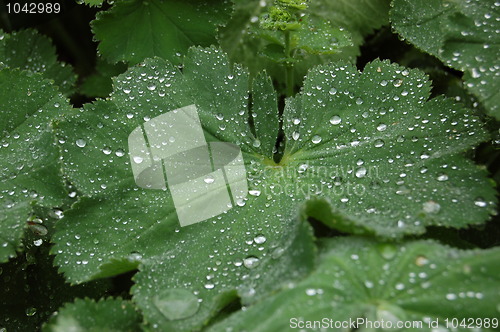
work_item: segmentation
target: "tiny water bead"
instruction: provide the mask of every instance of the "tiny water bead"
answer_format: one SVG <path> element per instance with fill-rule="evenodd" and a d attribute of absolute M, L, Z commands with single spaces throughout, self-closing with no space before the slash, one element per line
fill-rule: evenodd
<path fill-rule="evenodd" d="M 210 176 L 208 176 L 204 178 L 204 182 L 208 184 L 211 184 L 215 182 L 215 181 L 214 177 Z"/>
<path fill-rule="evenodd" d="M 134 156 L 133 159 L 134 163 L 139 164 L 141 164 L 143 162 L 143 158 L 139 156 Z"/>
<path fill-rule="evenodd" d="M 76 141 L 76 145 L 81 148 L 85 147 L 86 145 L 86 141 L 82 139 L 77 139 Z"/>
<path fill-rule="evenodd" d="M 299 166 L 297 172 L 300 174 L 305 173 L 309 166 L 306 164 L 302 164 L 300 165 Z"/>
<path fill-rule="evenodd" d="M 337 125 L 341 123 L 341 119 L 340 117 L 336 115 L 337 116 L 333 116 L 330 120 L 330 123 L 333 125 Z"/>
<path fill-rule="evenodd" d="M 254 242 L 257 244 L 261 244 L 265 243 L 267 239 L 266 238 L 264 235 L 260 234 L 258 235 L 254 238 Z"/>
<path fill-rule="evenodd" d="M 357 178 L 361 178 L 365 177 L 367 173 L 367 169 L 364 167 L 360 167 L 360 168 L 356 170 L 355 175 Z"/>
<path fill-rule="evenodd" d="M 35 315 L 37 311 L 38 310 L 34 307 L 30 307 L 26 309 L 26 316 L 30 317 Z"/>
<path fill-rule="evenodd" d="M 258 258 L 254 256 L 249 256 L 243 260 L 243 264 L 246 268 L 251 269 L 252 269 L 258 266 L 260 262 L 259 258 Z"/>
<path fill-rule="evenodd" d="M 252 190 L 249 190 L 248 193 L 252 196 L 256 196 L 256 197 L 260 196 L 261 192 L 260 190 L 255 190 L 256 189 Z"/>
<path fill-rule="evenodd" d="M 313 135 L 312 142 L 312 143 L 317 144 L 321 142 L 322 140 L 322 139 L 319 135 L 315 135 L 314 137 Z"/>
<path fill-rule="evenodd" d="M 154 297 L 153 302 L 156 307 L 167 319 L 172 320 L 184 319 L 193 316 L 198 311 L 200 304 L 198 299 L 190 290 L 179 288 L 168 289 L 160 290 L 158 294 Z"/>
<path fill-rule="evenodd" d="M 125 155 L 125 151 L 121 149 L 117 149 L 119 150 L 116 150 L 115 155 L 119 157 L 121 157 Z"/>
<path fill-rule="evenodd" d="M 437 176 L 437 180 L 441 182 L 447 181 L 449 178 L 447 174 L 443 173 L 442 173 Z"/>
<path fill-rule="evenodd" d="M 415 264 L 420 267 L 427 265 L 429 262 L 429 260 L 424 256 L 417 256 L 416 261 L 415 259 Z"/>
<path fill-rule="evenodd" d="M 385 144 L 385 142 L 383 140 L 379 139 L 378 139 L 374 141 L 374 146 L 377 148 L 383 147 Z"/>
<path fill-rule="evenodd" d="M 481 207 L 485 207 L 489 204 L 481 197 L 479 197 L 475 199 L 474 204 L 476 206 Z"/>
<path fill-rule="evenodd" d="M 423 204 L 423 210 L 427 213 L 435 213 L 439 212 L 441 208 L 440 204 L 437 203 L 433 201 L 428 201 Z"/>
<path fill-rule="evenodd" d="M 380 244 L 378 247 L 380 254 L 383 258 L 387 260 L 391 260 L 396 256 L 398 252 L 398 248 L 394 245 L 389 243 L 383 243 L 385 244 Z"/>

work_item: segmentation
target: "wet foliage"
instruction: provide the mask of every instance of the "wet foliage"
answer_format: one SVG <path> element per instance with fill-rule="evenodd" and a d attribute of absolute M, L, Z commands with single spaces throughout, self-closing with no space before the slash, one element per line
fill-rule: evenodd
<path fill-rule="evenodd" d="M 64 6 L 60 15 L 50 15 L 34 24 L 13 13 L 5 16 L 0 34 L 0 264 L 0 331 L 280 331 L 295 327 L 321 331 L 324 326 L 306 324 L 328 318 L 338 322 L 361 319 L 392 325 L 416 323 L 420 331 L 495 331 L 500 313 L 500 229 L 498 225 L 496 182 L 500 180 L 498 112 L 498 1 L 319 0 L 229 1 L 132 0 L 109 2 L 91 0 Z M 249 193 L 231 202 L 228 210 L 204 221 L 180 227 L 175 196 L 167 183 L 162 190 L 138 186 L 133 170 L 150 162 L 130 149 L 130 133 L 151 121 L 160 115 L 194 104 L 206 144 L 230 143 L 240 148 Z M 156 147 L 182 145 L 177 136 L 167 137 Z M 216 179 L 206 175 L 202 185 L 219 189 Z M 361 330 L 332 323 L 332 330 Z M 474 319 L 455 327 L 445 321 Z M 78 42 L 78 36 L 88 36 L 88 42 Z"/>

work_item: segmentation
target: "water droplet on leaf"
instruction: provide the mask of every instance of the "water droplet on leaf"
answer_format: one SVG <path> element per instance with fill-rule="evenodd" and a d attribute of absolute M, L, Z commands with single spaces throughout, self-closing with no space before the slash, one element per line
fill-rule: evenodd
<path fill-rule="evenodd" d="M 197 297 L 190 291 L 186 289 L 171 289 L 160 290 L 158 295 L 155 296 L 153 300 L 155 306 L 167 319 L 172 320 L 184 319 L 194 315 L 198 310 L 200 305 Z"/>
<path fill-rule="evenodd" d="M 248 268 L 251 269 L 252 269 L 258 266 L 260 261 L 259 260 L 257 257 L 253 256 L 249 256 L 243 260 L 243 265 Z"/>

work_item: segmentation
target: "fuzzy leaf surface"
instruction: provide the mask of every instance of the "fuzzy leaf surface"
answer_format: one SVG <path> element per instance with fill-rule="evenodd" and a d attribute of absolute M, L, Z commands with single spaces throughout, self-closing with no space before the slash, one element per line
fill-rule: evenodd
<path fill-rule="evenodd" d="M 408 0 L 395 0 L 391 12 L 391 19 L 394 29 L 406 40 L 422 50 L 435 56 L 448 66 L 464 72 L 465 85 L 484 105 L 490 114 L 500 120 L 500 78 L 498 60 L 498 55 L 500 51 L 500 38 L 498 32 L 500 26 L 498 2 L 493 0 L 453 1 L 433 0 L 429 1 L 425 0 L 412 1 Z"/>
<path fill-rule="evenodd" d="M 285 283 L 302 277 L 313 268 L 315 252 L 311 232 L 303 220 L 308 210 L 305 202 L 315 197 L 322 197 L 341 220 L 330 220 L 323 214 L 316 216 L 330 226 L 351 232 L 373 233 L 387 237 L 400 237 L 406 234 L 422 233 L 427 225 L 442 224 L 452 227 L 484 222 L 494 204 L 494 194 L 484 173 L 460 154 L 485 138 L 478 119 L 466 110 L 443 99 L 427 101 L 429 82 L 419 71 L 403 72 L 402 68 L 387 62 L 373 62 L 361 74 L 352 66 L 322 66 L 311 71 L 302 94 L 288 101 L 284 116 L 287 145 L 282 162 L 274 163 L 272 153 L 275 143 L 268 132 L 277 132 L 279 118 L 269 79 L 264 76 L 253 83 L 252 103 L 249 102 L 248 73 L 239 66 L 230 66 L 227 56 L 218 49 L 191 48 L 181 69 L 161 59 L 151 59 L 130 69 L 115 80 L 114 91 L 109 99 L 88 105 L 76 115 L 58 124 L 57 134 L 62 143 L 64 171 L 75 186 L 86 196 L 66 212 L 53 239 L 56 263 L 69 281 L 76 283 L 117 274 L 139 268 L 132 292 L 147 321 L 160 330 L 187 330 L 200 328 L 223 307 L 240 297 L 242 303 L 249 304 L 259 300 Z M 196 106 L 207 142 L 230 142 L 240 147 L 245 162 L 249 192 L 244 200 L 236 201 L 232 209 L 200 223 L 180 227 L 170 190 L 142 189 L 135 184 L 131 163 L 142 163 L 128 156 L 128 136 L 134 129 L 162 114 L 192 104 Z M 337 162 L 357 170 L 346 173 L 342 187 L 345 191 L 352 185 L 367 188 L 365 196 L 347 196 L 337 189 L 337 180 L 327 175 L 337 170 Z M 381 179 L 367 174 L 356 176 L 363 165 L 381 167 Z M 342 125 L 333 125 L 329 119 L 338 114 L 342 117 Z M 407 206 L 408 214 L 403 217 L 393 206 Z M 430 115 L 420 118 L 410 112 L 421 112 L 423 107 Z M 436 180 L 442 171 L 449 177 L 445 181 Z M 484 206 L 477 205 L 474 200 L 481 194 Z M 383 147 L 372 146 L 380 139 L 385 140 Z M 380 88 L 380 80 L 390 80 L 390 84 Z M 381 123 L 388 124 L 384 130 L 376 130 Z M 432 132 L 432 139 L 426 139 L 424 133 Z M 179 144 L 169 139 L 163 144 Z M 329 93 L 336 87 L 340 93 Z M 322 166 L 328 173 L 318 172 Z M 373 204 L 374 211 L 365 209 Z"/>

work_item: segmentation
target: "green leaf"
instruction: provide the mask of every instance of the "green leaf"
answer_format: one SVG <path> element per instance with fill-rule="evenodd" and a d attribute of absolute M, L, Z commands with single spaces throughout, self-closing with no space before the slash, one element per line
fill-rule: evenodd
<path fill-rule="evenodd" d="M 95 6 L 95 7 L 99 7 L 106 1 L 104 0 L 83 0 L 84 3 L 92 7 Z"/>
<path fill-rule="evenodd" d="M 364 37 L 383 25 L 388 23 L 389 0 L 348 0 L 337 1 L 321 0 L 311 1 L 307 10 L 309 24 L 303 24 L 297 35 L 300 52 L 296 54 L 297 61 L 294 65 L 295 84 L 298 86 L 302 83 L 302 79 L 313 66 L 340 60 L 346 60 L 354 62 L 359 54 L 359 49 Z M 265 32 L 259 26 L 260 18 L 267 10 L 272 1 L 263 2 L 258 0 L 245 1 L 239 0 L 235 2 L 235 10 L 231 19 L 226 25 L 219 30 L 218 38 L 222 49 L 228 54 L 231 61 L 244 64 L 253 76 L 265 68 L 273 78 L 284 85 L 285 69 L 267 57 L 269 42 L 261 37 Z M 332 43 L 331 35 L 337 39 L 337 43 Z M 351 38 L 353 43 L 351 47 Z"/>
<path fill-rule="evenodd" d="M 100 331 L 113 332 L 131 332 L 140 330 L 140 326 L 141 318 L 130 301 L 111 298 L 105 299 L 98 302 L 86 298 L 84 299 L 76 299 L 73 303 L 69 303 L 60 309 L 57 315 L 51 319 L 50 323 L 44 326 L 43 331 L 50 332 L 60 332 L 73 331 L 77 332 L 84 331 L 95 332 Z"/>
<path fill-rule="evenodd" d="M 339 50 L 345 47 L 352 46 L 350 36 L 345 33 L 344 30 L 334 26 L 330 21 L 321 19 L 313 16 L 307 20 L 307 24 L 303 24 L 296 34 L 297 42 L 297 47 L 304 50 L 308 53 L 313 54 L 334 54 L 339 52 Z"/>
<path fill-rule="evenodd" d="M 157 330 L 187 330 L 200 328 L 222 308 L 240 297 L 243 304 L 255 302 L 286 283 L 301 278 L 312 269 L 315 253 L 309 228 L 302 220 L 308 209 L 304 202 L 318 196 L 326 200 L 335 214 L 345 216 L 341 229 L 353 232 L 369 232 L 388 237 L 400 237 L 406 234 L 422 233 L 427 225 L 440 224 L 457 227 L 484 222 L 494 204 L 494 192 L 487 181 L 485 174 L 459 153 L 486 138 L 479 120 L 464 109 L 445 99 L 427 101 L 430 84 L 422 74 L 380 61 L 370 64 L 362 75 L 352 66 L 323 66 L 310 71 L 302 94 L 288 101 L 284 117 L 287 140 L 284 159 L 275 164 L 273 153 L 279 120 L 275 96 L 268 78 L 262 75 L 254 83 L 249 102 L 248 73 L 239 66 L 230 67 L 228 57 L 217 49 L 191 48 L 181 69 L 161 59 L 149 59 L 115 79 L 113 94 L 105 101 L 99 100 L 58 124 L 57 131 L 63 153 L 64 172 L 72 183 L 86 196 L 65 213 L 53 238 L 56 263 L 69 281 L 77 283 L 138 268 L 133 289 L 134 300 L 142 310 L 147 321 Z M 245 199 L 236 201 L 233 208 L 213 218 L 181 228 L 170 191 L 138 188 L 134 180 L 131 163 L 143 162 L 128 156 L 129 135 L 136 128 L 167 112 L 195 104 L 207 142 L 230 142 L 239 146 L 245 162 L 249 192 Z M 332 189 L 338 186 L 330 174 L 339 168 L 335 166 L 356 167 L 355 171 L 346 170 L 343 188 L 366 187 L 365 196 L 350 196 Z M 380 178 L 358 172 L 361 167 L 380 168 Z M 332 125 L 329 120 L 338 113 L 342 118 L 342 125 Z M 316 143 L 316 135 L 322 135 L 322 144 Z M 178 144 L 175 136 L 167 141 Z M 337 148 L 342 143 L 350 143 L 344 148 Z M 373 146 L 383 139 L 383 146 Z M 178 305 L 186 309 L 177 312 Z M 336 86 L 338 93 L 330 93 Z"/>
<path fill-rule="evenodd" d="M 40 34 L 34 30 L 25 30 L 14 32 L 11 34 L 7 34 L 0 30 L 0 62 L 9 67 L 40 73 L 46 78 L 53 80 L 55 84 L 60 88 L 60 91 L 67 95 L 72 93 L 76 79 L 76 77 L 71 66 L 57 60 L 56 51 L 50 39 Z"/>
<path fill-rule="evenodd" d="M 328 21 L 335 25 L 342 27 L 348 31 L 352 35 L 352 40 L 356 49 L 363 43 L 363 39 L 381 27 L 389 24 L 389 18 L 390 0 L 339 0 L 335 1 L 321 0 L 311 1 L 310 8 L 311 13 L 316 17 L 324 21 Z M 359 50 L 356 50 L 356 55 L 359 55 Z"/>
<path fill-rule="evenodd" d="M 497 4 L 492 0 L 483 1 L 479 0 L 468 1 L 418 0 L 420 1 L 395 0 L 391 14 L 391 19 L 394 28 L 403 38 L 417 47 L 437 57 L 447 65 L 451 67 L 464 72 L 465 85 L 484 105 L 490 114 L 500 120 L 500 81 L 498 73 L 498 68 L 495 64 L 498 59 L 500 39 L 497 32 L 500 28 L 500 24 L 497 19 Z"/>
<path fill-rule="evenodd" d="M 0 125 L 1 140 L 0 153 L 0 262 L 4 262 L 14 255 L 19 248 L 24 229 L 32 210 L 31 203 L 46 207 L 52 207 L 61 205 L 67 195 L 60 176 L 59 151 L 49 125 L 49 121 L 57 119 L 68 113 L 72 110 L 67 101 L 48 80 L 43 79 L 41 75 L 14 69 L 3 68 L 0 72 L 0 112 L 3 120 Z"/>
<path fill-rule="evenodd" d="M 496 200 L 495 192 L 486 177 L 486 172 L 469 161 L 460 153 L 488 137 L 481 127 L 479 119 L 462 106 L 453 103 L 450 99 L 438 98 L 429 100 L 430 83 L 421 72 L 404 68 L 388 62 L 374 61 L 366 66 L 362 74 L 351 65 L 338 66 L 332 65 L 320 66 L 311 71 L 304 82 L 303 92 L 294 99 L 289 99 L 284 111 L 284 129 L 287 141 L 284 157 L 280 163 L 295 171 L 286 173 L 297 189 L 305 189 L 329 200 L 333 212 L 315 216 L 332 227 L 354 233 L 373 233 L 386 237 L 396 237 L 411 233 L 424 233 L 425 226 L 436 225 L 461 228 L 469 224 L 482 223 L 493 213 Z"/>
<path fill-rule="evenodd" d="M 191 45 L 208 46 L 216 42 L 215 35 L 217 27 L 225 23 L 231 9 L 227 0 L 212 0 L 208 2 L 202 2 L 195 0 L 182 1 L 178 0 L 167 1 L 155 0 L 146 1 L 138 0 L 117 1 L 110 10 L 98 14 L 96 19 L 91 25 L 96 38 L 100 41 L 98 48 L 102 55 L 113 63 L 123 61 L 134 65 L 148 57 L 158 56 L 175 63 L 181 62 L 180 54 L 184 54 Z"/>
<path fill-rule="evenodd" d="M 489 319 L 491 327 L 478 330 L 494 330 L 490 320 L 498 316 L 499 279 L 500 268 L 497 263 L 500 256 L 500 249 L 462 251 L 430 241 L 407 242 L 398 245 L 359 238 L 340 238 L 326 242 L 317 269 L 304 280 L 257 304 L 235 314 L 218 324 L 211 327 L 208 331 L 242 330 L 253 331 L 285 331 L 302 321 L 302 329 L 321 330 L 319 325 L 304 325 L 316 321 L 327 324 L 321 327 L 336 330 L 352 329 L 371 330 L 368 321 L 373 325 L 385 321 L 385 330 L 395 330 L 398 322 L 412 326 L 403 330 L 434 331 L 438 329 L 447 330 L 445 320 L 477 318 Z M 334 325 L 357 320 L 364 319 L 365 324 L 342 326 Z"/>
<path fill-rule="evenodd" d="M 259 158 L 255 154 L 261 150 L 256 144 L 248 124 L 248 75 L 240 68 L 230 69 L 226 58 L 220 51 L 212 49 L 192 49 L 182 72 L 160 59 L 148 60 L 145 65 L 132 68 L 115 81 L 115 90 L 109 101 L 99 101 L 87 106 L 78 115 L 58 124 L 58 136 L 63 141 L 64 171 L 79 190 L 91 198 L 83 198 L 68 211 L 58 225 L 58 230 L 53 238 L 57 264 L 71 282 L 79 282 L 123 272 L 139 267 L 134 295 L 149 321 L 159 324 L 160 328 L 194 328 L 200 325 L 239 292 L 243 302 L 250 302 L 287 281 L 307 273 L 311 266 L 302 261 L 313 261 L 312 237 L 307 231 L 307 225 L 296 221 L 297 209 L 290 209 L 294 199 L 290 197 L 272 204 L 271 197 L 259 191 L 259 183 L 252 184 L 249 199 L 223 214 L 208 221 L 180 229 L 170 192 L 138 189 L 133 179 L 128 154 L 128 137 L 131 131 L 144 122 L 144 117 L 153 117 L 191 102 L 196 104 L 205 127 L 205 135 L 209 141 L 217 140 L 241 143 L 247 166 L 262 169 L 262 163 L 252 165 Z M 158 272 L 157 283 L 164 285 L 164 290 L 174 287 L 186 289 L 203 301 L 197 314 L 188 320 L 170 321 L 158 311 L 165 301 L 160 293 L 149 296 L 149 285 Z M 265 125 L 277 132 L 278 120 L 267 107 L 276 103 L 272 90 L 268 91 L 258 84 L 259 110 L 270 114 L 256 114 L 257 129 L 262 132 L 260 119 L 265 120 Z M 274 278 L 253 280 L 250 276 L 264 273 L 269 265 L 275 266 Z M 261 147 L 270 152 L 275 144 L 269 135 L 269 147 Z M 244 261 L 253 262 L 253 257 L 258 258 L 259 264 L 245 266 Z M 289 274 L 288 268 L 296 264 L 295 274 Z M 175 269 L 175 273 L 162 273 L 163 269 Z M 269 80 L 264 78 L 264 87 L 271 88 Z M 210 268 L 214 276 L 206 280 Z M 246 278 L 243 283 L 235 274 Z M 230 253 L 225 252 L 228 247 L 235 249 Z M 178 246 L 179 240 L 186 246 Z M 220 263 L 220 271 L 214 271 Z M 228 267 L 232 273 L 225 274 Z M 168 260 L 169 266 L 161 263 Z"/>

